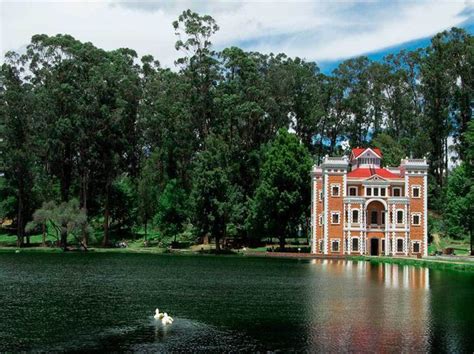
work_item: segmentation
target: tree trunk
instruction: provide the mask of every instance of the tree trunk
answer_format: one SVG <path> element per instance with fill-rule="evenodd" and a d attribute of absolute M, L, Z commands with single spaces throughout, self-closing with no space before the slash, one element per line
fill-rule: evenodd
<path fill-rule="evenodd" d="M 43 223 L 42 226 L 42 246 L 45 247 L 46 245 L 46 223 Z"/>
<path fill-rule="evenodd" d="M 61 246 L 65 252 L 66 250 L 67 252 L 67 235 L 68 237 L 67 229 L 63 227 L 61 227 Z"/>
<path fill-rule="evenodd" d="M 220 244 L 220 237 L 216 236 L 215 239 L 216 252 L 220 252 L 221 251 Z"/>
<path fill-rule="evenodd" d="M 109 182 L 107 182 L 106 189 L 106 193 L 104 209 L 104 233 L 103 242 L 102 244 L 105 248 L 108 244 L 109 238 L 109 218 L 110 214 L 109 207 Z"/>
<path fill-rule="evenodd" d="M 23 215 L 23 196 L 22 189 L 20 186 L 19 190 L 18 199 L 18 204 L 17 225 L 17 247 L 22 247 L 23 245 L 24 238 Z"/>
<path fill-rule="evenodd" d="M 144 228 L 144 237 L 146 243 L 147 241 L 147 225 L 148 223 L 145 219 Z"/>
<path fill-rule="evenodd" d="M 80 204 L 85 213 L 87 219 L 88 208 L 87 210 L 88 188 L 88 177 L 89 173 L 87 169 L 84 169 L 81 175 L 80 199 Z M 86 226 L 84 225 L 82 229 L 82 243 L 86 248 L 88 244 L 88 231 Z"/>
<path fill-rule="evenodd" d="M 285 238 L 284 236 L 280 236 L 279 239 L 279 243 L 280 251 L 283 252 L 285 247 Z"/>

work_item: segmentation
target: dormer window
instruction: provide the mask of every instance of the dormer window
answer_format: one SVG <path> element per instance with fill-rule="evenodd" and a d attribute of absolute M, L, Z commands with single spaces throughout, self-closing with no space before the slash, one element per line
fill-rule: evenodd
<path fill-rule="evenodd" d="M 351 163 L 352 167 L 373 167 L 380 168 L 380 164 L 382 155 L 380 150 L 376 148 L 356 148 L 352 150 L 351 159 Z"/>

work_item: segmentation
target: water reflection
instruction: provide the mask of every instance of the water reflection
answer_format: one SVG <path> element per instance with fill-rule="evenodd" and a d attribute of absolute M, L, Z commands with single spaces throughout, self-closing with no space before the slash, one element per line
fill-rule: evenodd
<path fill-rule="evenodd" d="M 368 262 L 358 262 L 338 260 L 314 260 L 313 263 L 318 285 L 312 288 L 309 297 L 314 299 L 309 309 L 311 318 L 308 327 L 308 349 L 318 351 L 336 350 L 349 351 L 425 351 L 430 351 L 430 312 L 429 269 L 396 266 L 387 264 L 373 265 Z M 320 272 L 321 265 L 326 268 L 325 272 Z"/>

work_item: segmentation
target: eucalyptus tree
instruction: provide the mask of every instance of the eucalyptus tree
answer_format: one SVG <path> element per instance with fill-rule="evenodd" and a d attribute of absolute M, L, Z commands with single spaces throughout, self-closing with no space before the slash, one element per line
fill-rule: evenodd
<path fill-rule="evenodd" d="M 207 235 L 215 240 L 216 251 L 220 251 L 220 241 L 226 238 L 230 230 L 243 223 L 243 213 L 241 207 L 242 192 L 239 186 L 232 182 L 232 178 L 234 174 L 232 162 L 229 157 L 229 146 L 218 136 L 210 135 L 205 143 L 206 149 L 198 153 L 193 170 L 193 184 L 191 196 L 192 210 L 192 220 L 194 225 L 198 231 L 198 236 L 203 237 Z"/>
<path fill-rule="evenodd" d="M 184 52 L 185 56 L 177 60 L 175 63 L 181 67 L 181 72 L 190 84 L 190 90 L 188 94 L 190 98 L 191 116 L 197 133 L 202 142 L 204 141 L 214 123 L 215 118 L 215 114 L 213 106 L 213 92 L 218 76 L 218 63 L 216 58 L 216 54 L 212 47 L 211 36 L 220 29 L 216 22 L 211 16 L 207 15 L 202 16 L 188 9 L 181 14 L 172 24 L 178 39 L 175 45 L 176 50 Z"/>
<path fill-rule="evenodd" d="M 15 53 L 8 53 L 6 63 L 2 65 L 0 73 L 1 88 L 0 93 L 0 125 L 2 129 L 2 143 L 3 171 L 5 179 L 3 193 L 7 194 L 2 202 L 2 208 L 9 213 L 13 204 L 16 211 L 17 239 L 17 246 L 22 246 L 24 242 L 25 230 L 25 225 L 31 214 L 34 203 L 33 198 L 34 178 L 33 171 L 35 162 L 35 133 L 33 104 L 35 100 L 33 94 L 31 85 L 23 81 L 22 77 L 23 73 L 16 64 L 19 59 Z"/>
<path fill-rule="evenodd" d="M 312 162 L 308 150 L 299 140 L 296 135 L 288 133 L 285 129 L 281 129 L 275 138 L 263 151 L 263 162 L 261 169 L 260 178 L 252 202 L 251 219 L 255 230 L 262 236 L 278 236 L 281 250 L 284 248 L 287 235 L 296 230 L 303 216 L 308 216 L 309 212 L 308 208 L 310 192 L 309 178 Z"/>

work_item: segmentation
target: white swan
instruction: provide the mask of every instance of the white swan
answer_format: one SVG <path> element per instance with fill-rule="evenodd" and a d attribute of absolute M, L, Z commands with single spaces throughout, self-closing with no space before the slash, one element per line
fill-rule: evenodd
<path fill-rule="evenodd" d="M 154 317 L 156 321 L 157 320 L 161 320 L 164 316 L 164 314 L 159 312 L 159 310 L 160 309 L 156 308 Z"/>
<path fill-rule="evenodd" d="M 161 319 L 163 325 L 165 325 L 173 323 L 174 319 L 166 313 L 164 313 L 163 317 Z"/>

